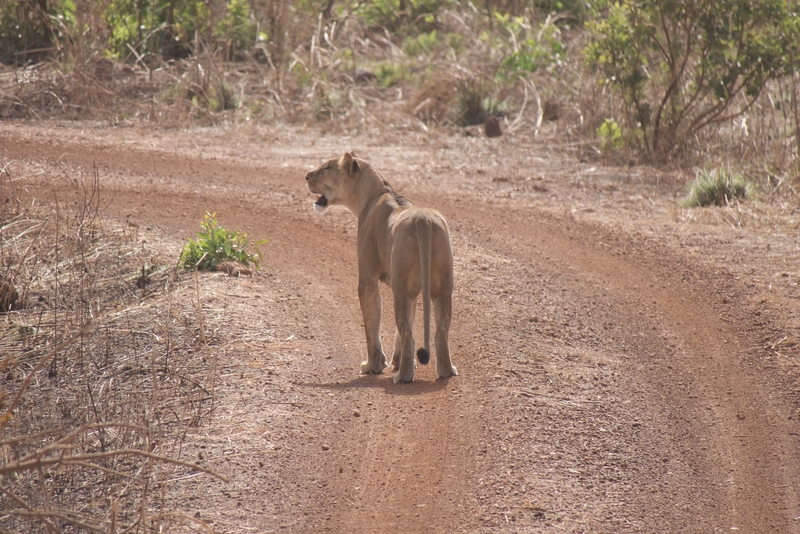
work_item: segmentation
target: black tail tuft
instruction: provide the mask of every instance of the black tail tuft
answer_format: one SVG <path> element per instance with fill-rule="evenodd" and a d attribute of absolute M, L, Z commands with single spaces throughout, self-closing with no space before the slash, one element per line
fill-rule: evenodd
<path fill-rule="evenodd" d="M 417 356 L 419 363 L 425 365 L 429 363 L 430 359 L 430 355 L 429 351 L 424 348 L 419 348 L 417 352 Z"/>

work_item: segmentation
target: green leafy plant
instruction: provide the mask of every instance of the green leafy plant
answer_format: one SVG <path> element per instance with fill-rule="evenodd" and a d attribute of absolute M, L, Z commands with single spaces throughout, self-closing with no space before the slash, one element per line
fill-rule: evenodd
<path fill-rule="evenodd" d="M 219 225 L 214 213 L 206 213 L 197 238 L 189 241 L 185 246 L 179 263 L 186 269 L 211 270 L 221 263 L 229 261 L 237 262 L 248 268 L 251 264 L 258 269 L 262 256 L 257 247 L 266 242 L 264 239 L 253 244 L 256 253 L 252 253 L 247 250 L 250 245 L 246 234 L 236 231 L 232 232 Z"/>
<path fill-rule="evenodd" d="M 451 3 L 451 0 L 375 0 L 368 2 L 360 2 L 355 12 L 364 22 L 367 26 L 382 27 L 392 33 L 407 34 L 417 34 L 430 31 L 435 28 L 437 15 L 441 8 Z"/>
<path fill-rule="evenodd" d="M 402 48 L 407 55 L 414 56 L 432 52 L 439 41 L 439 38 L 435 29 L 428 33 L 422 33 L 416 36 L 408 36 L 404 39 Z"/>
<path fill-rule="evenodd" d="M 750 194 L 751 186 L 740 173 L 736 173 L 724 167 L 710 170 L 703 169 L 697 171 L 695 180 L 688 187 L 689 195 L 681 204 L 686 207 L 702 207 L 710 205 L 725 206 L 737 198 L 744 198 Z"/>
<path fill-rule="evenodd" d="M 390 87 L 399 83 L 408 77 L 408 70 L 405 65 L 397 63 L 384 63 L 377 66 L 375 73 L 378 83 L 383 87 Z"/>
<path fill-rule="evenodd" d="M 229 59 L 236 52 L 247 49 L 255 44 L 257 36 L 257 29 L 255 24 L 250 17 L 251 9 L 249 3 L 245 0 L 229 0 L 225 17 L 219 22 L 214 30 L 215 36 L 225 42 L 226 55 Z"/>
<path fill-rule="evenodd" d="M 614 150 L 622 148 L 624 145 L 624 141 L 621 130 L 618 123 L 612 119 L 606 118 L 597 129 L 597 135 L 601 142 L 601 148 L 604 150 Z"/>
<path fill-rule="evenodd" d="M 73 0 L 57 0 L 49 2 L 2 2 L 0 6 L 0 62 L 10 64 L 21 64 L 41 59 L 62 45 L 65 37 L 63 30 L 67 25 L 74 23 L 75 7 Z"/>
<path fill-rule="evenodd" d="M 567 49 L 561 39 L 561 33 L 557 26 L 548 22 L 541 24 L 534 33 L 532 27 L 525 19 L 518 17 L 506 18 L 506 31 L 515 36 L 514 47 L 510 54 L 504 59 L 498 75 L 507 78 L 524 73 L 532 73 L 542 70 L 551 69 L 562 64 Z"/>
<path fill-rule="evenodd" d="M 205 0 L 110 0 L 105 15 L 111 34 L 109 41 L 108 55 L 117 58 L 126 58 L 131 57 L 130 47 L 135 48 L 140 55 L 149 52 L 172 57 L 183 57 L 192 53 L 192 42 L 197 31 L 203 34 L 210 16 Z"/>

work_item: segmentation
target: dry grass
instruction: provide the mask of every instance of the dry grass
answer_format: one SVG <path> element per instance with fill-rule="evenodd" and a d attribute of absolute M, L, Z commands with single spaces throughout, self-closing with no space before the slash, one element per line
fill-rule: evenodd
<path fill-rule="evenodd" d="M 164 509 L 166 481 L 189 472 L 213 474 L 206 467 L 181 459 L 181 444 L 186 431 L 207 419 L 213 407 L 215 375 L 201 334 L 196 302 L 191 301 L 191 276 L 165 263 L 142 243 L 133 242 L 128 230 L 100 222 L 102 189 L 96 169 L 90 177 L 49 177 L 65 186 L 50 194 L 36 190 L 36 204 L 16 193 L 12 173 L 7 167 L 0 176 L 1 197 L 9 199 L 0 211 L 0 274 L 5 282 L 15 286 L 19 296 L 13 310 L 0 316 L 0 503 L 2 529 L 21 532 L 74 530 L 97 531 L 161 531 L 174 524 L 203 523 Z M 149 283 L 140 283 L 142 265 L 147 265 Z"/>

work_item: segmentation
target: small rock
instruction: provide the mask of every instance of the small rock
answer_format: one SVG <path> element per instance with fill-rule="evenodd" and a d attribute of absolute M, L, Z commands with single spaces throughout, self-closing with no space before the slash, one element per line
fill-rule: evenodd
<path fill-rule="evenodd" d="M 493 116 L 487 118 L 484 124 L 485 133 L 487 137 L 493 138 L 502 136 L 502 131 L 499 119 Z"/>
<path fill-rule="evenodd" d="M 330 446 L 326 444 L 323 444 L 321 447 L 323 451 L 328 451 L 330 448 Z"/>
<path fill-rule="evenodd" d="M 356 417 L 360 417 L 361 414 L 359 410 L 358 411 L 357 409 L 353 411 L 353 416 Z"/>

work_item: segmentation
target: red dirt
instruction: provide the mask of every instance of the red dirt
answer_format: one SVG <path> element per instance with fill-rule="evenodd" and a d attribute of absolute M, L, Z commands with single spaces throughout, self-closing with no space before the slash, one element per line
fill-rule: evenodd
<path fill-rule="evenodd" d="M 565 146 L 559 150 L 514 137 L 494 139 L 387 133 L 366 137 L 252 128 L 149 131 L 76 124 L 5 124 L 0 135 L 0 163 L 13 167 L 17 187 L 38 191 L 61 188 L 59 165 L 72 174 L 99 167 L 107 221 L 138 223 L 141 238 L 176 256 L 204 211 L 215 211 L 223 224 L 269 240 L 261 273 L 249 279 L 204 275 L 207 319 L 221 363 L 213 420 L 187 434 L 184 455 L 232 479 L 228 484 L 200 476 L 170 483 L 170 505 L 225 532 L 517 532 L 800 532 L 800 389 L 800 346 L 797 200 L 748 203 L 739 208 L 683 209 L 675 204 L 676 181 L 648 168 L 619 169 L 577 162 Z M 452 352 L 461 376 L 436 381 L 435 366 L 419 367 L 413 385 L 393 385 L 390 375 L 358 376 L 366 350 L 356 290 L 355 221 L 343 208 L 317 217 L 302 175 L 322 160 L 355 147 L 406 197 L 442 212 L 450 223 L 456 262 Z M 387 352 L 392 347 L 392 317 L 384 313 L 382 334 Z"/>

